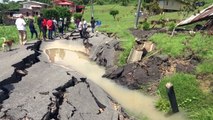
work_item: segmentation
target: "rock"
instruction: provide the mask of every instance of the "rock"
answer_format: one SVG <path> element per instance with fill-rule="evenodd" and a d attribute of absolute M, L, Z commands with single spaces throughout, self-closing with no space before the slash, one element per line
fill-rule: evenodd
<path fill-rule="evenodd" d="M 146 70 L 141 68 L 142 67 L 137 67 L 137 70 L 136 68 L 133 74 L 133 76 L 135 80 L 136 83 L 137 81 L 138 86 L 143 85 L 141 84 L 146 84 L 148 81 L 149 76 L 148 75 Z"/>
<path fill-rule="evenodd" d="M 113 70 L 111 70 L 111 69 L 106 72 L 103 76 L 104 77 L 110 78 L 111 79 L 115 79 L 119 78 L 124 70 L 124 68 L 123 67 L 119 67 L 118 69 L 113 68 Z"/>
<path fill-rule="evenodd" d="M 168 61 L 169 57 L 168 55 L 161 55 L 163 54 L 155 56 L 160 59 L 160 60 L 164 62 Z"/>
<path fill-rule="evenodd" d="M 124 70 L 122 74 L 122 76 L 124 76 L 131 72 L 133 72 L 138 66 L 138 64 L 134 63 L 130 63 L 132 64 L 128 64 L 124 66 Z"/>
<path fill-rule="evenodd" d="M 108 42 L 106 42 L 103 44 L 97 47 L 93 50 L 92 51 L 91 56 L 90 54 L 90 59 L 92 59 L 92 60 L 97 62 L 98 64 L 103 66 L 110 67 L 114 66 L 114 59 L 113 59 L 115 56 L 115 49 L 118 49 L 117 45 L 119 44 L 117 40 L 112 40 Z"/>

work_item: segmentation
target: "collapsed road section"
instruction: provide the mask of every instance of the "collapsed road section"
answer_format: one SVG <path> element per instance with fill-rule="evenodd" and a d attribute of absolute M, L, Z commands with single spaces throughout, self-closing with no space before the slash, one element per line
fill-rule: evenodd
<path fill-rule="evenodd" d="M 62 67 L 51 64 L 39 49 L 41 42 L 37 42 L 30 46 L 26 47 L 34 51 L 27 50 L 23 48 L 15 50 L 10 53 L 0 53 L 1 56 L 5 56 L 5 59 L 0 62 L 4 62 L 4 66 L 5 72 L 1 68 L 3 74 L 0 77 L 1 78 L 0 85 L 0 96 L 1 100 L 0 107 L 0 120 L 16 120 L 20 119 L 39 120 L 46 120 L 50 119 L 61 120 L 105 120 L 117 120 L 128 119 L 128 117 L 122 112 L 121 108 L 115 107 L 115 102 L 112 101 L 110 96 L 106 93 L 99 87 L 85 77 L 74 71 L 70 71 Z M 12 54 L 12 52 L 15 58 L 11 57 L 6 58 L 8 54 Z"/>

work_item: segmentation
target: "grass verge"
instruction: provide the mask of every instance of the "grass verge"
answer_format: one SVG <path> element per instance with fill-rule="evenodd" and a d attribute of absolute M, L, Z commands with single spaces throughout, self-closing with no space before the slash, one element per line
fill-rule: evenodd
<path fill-rule="evenodd" d="M 3 41 L 2 37 L 5 37 L 7 39 L 11 39 L 15 40 L 15 43 L 19 43 L 19 40 L 18 31 L 15 25 L 7 26 L 2 25 L 1 27 L 0 25 L 0 47 L 2 45 Z M 27 40 L 32 40 L 31 37 L 30 31 L 28 25 L 27 27 Z M 34 36 L 35 38 L 35 35 Z"/>
<path fill-rule="evenodd" d="M 167 113 L 170 109 L 166 91 L 165 86 L 165 85 L 167 82 L 171 82 L 174 86 L 176 96 L 177 100 L 178 106 L 186 110 L 188 117 L 193 120 L 212 120 L 213 118 L 212 114 L 213 112 L 213 97 L 212 95 L 207 93 L 208 94 L 203 93 L 202 90 L 199 89 L 199 85 L 197 80 L 196 79 L 195 75 L 191 75 L 182 73 L 177 73 L 170 77 L 165 77 L 165 78 L 161 80 L 159 87 L 159 92 L 161 97 L 159 101 L 156 103 L 156 107 L 163 111 L 167 111 Z"/>

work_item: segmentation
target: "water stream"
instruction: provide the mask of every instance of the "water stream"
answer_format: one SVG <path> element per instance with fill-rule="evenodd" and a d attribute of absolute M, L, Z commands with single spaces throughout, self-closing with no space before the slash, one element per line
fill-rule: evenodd
<path fill-rule="evenodd" d="M 45 52 L 48 56 L 50 61 L 55 64 L 57 64 L 76 71 L 87 77 L 87 78 L 91 80 L 102 88 L 123 107 L 132 113 L 136 115 L 143 115 L 147 117 L 148 119 L 153 120 L 184 120 L 185 118 L 183 114 L 184 113 L 179 112 L 179 113 L 168 116 L 163 113 L 156 110 L 154 106 L 155 98 L 144 95 L 138 91 L 130 90 L 121 86 L 106 78 L 102 78 L 102 76 L 105 72 L 105 71 L 104 67 L 99 66 L 95 63 L 89 60 L 87 55 L 82 52 L 80 52 L 68 50 L 56 48 L 52 48 L 50 49 L 46 49 Z"/>

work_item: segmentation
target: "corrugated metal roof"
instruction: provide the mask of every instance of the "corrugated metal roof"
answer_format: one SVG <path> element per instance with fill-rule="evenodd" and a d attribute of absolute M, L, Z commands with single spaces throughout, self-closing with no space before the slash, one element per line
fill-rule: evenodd
<path fill-rule="evenodd" d="M 189 24 L 203 20 L 208 19 L 212 16 L 213 16 L 213 3 L 212 5 L 206 8 L 199 13 L 195 15 L 193 15 L 190 17 L 184 20 L 177 24 L 177 26 L 180 26 Z"/>

